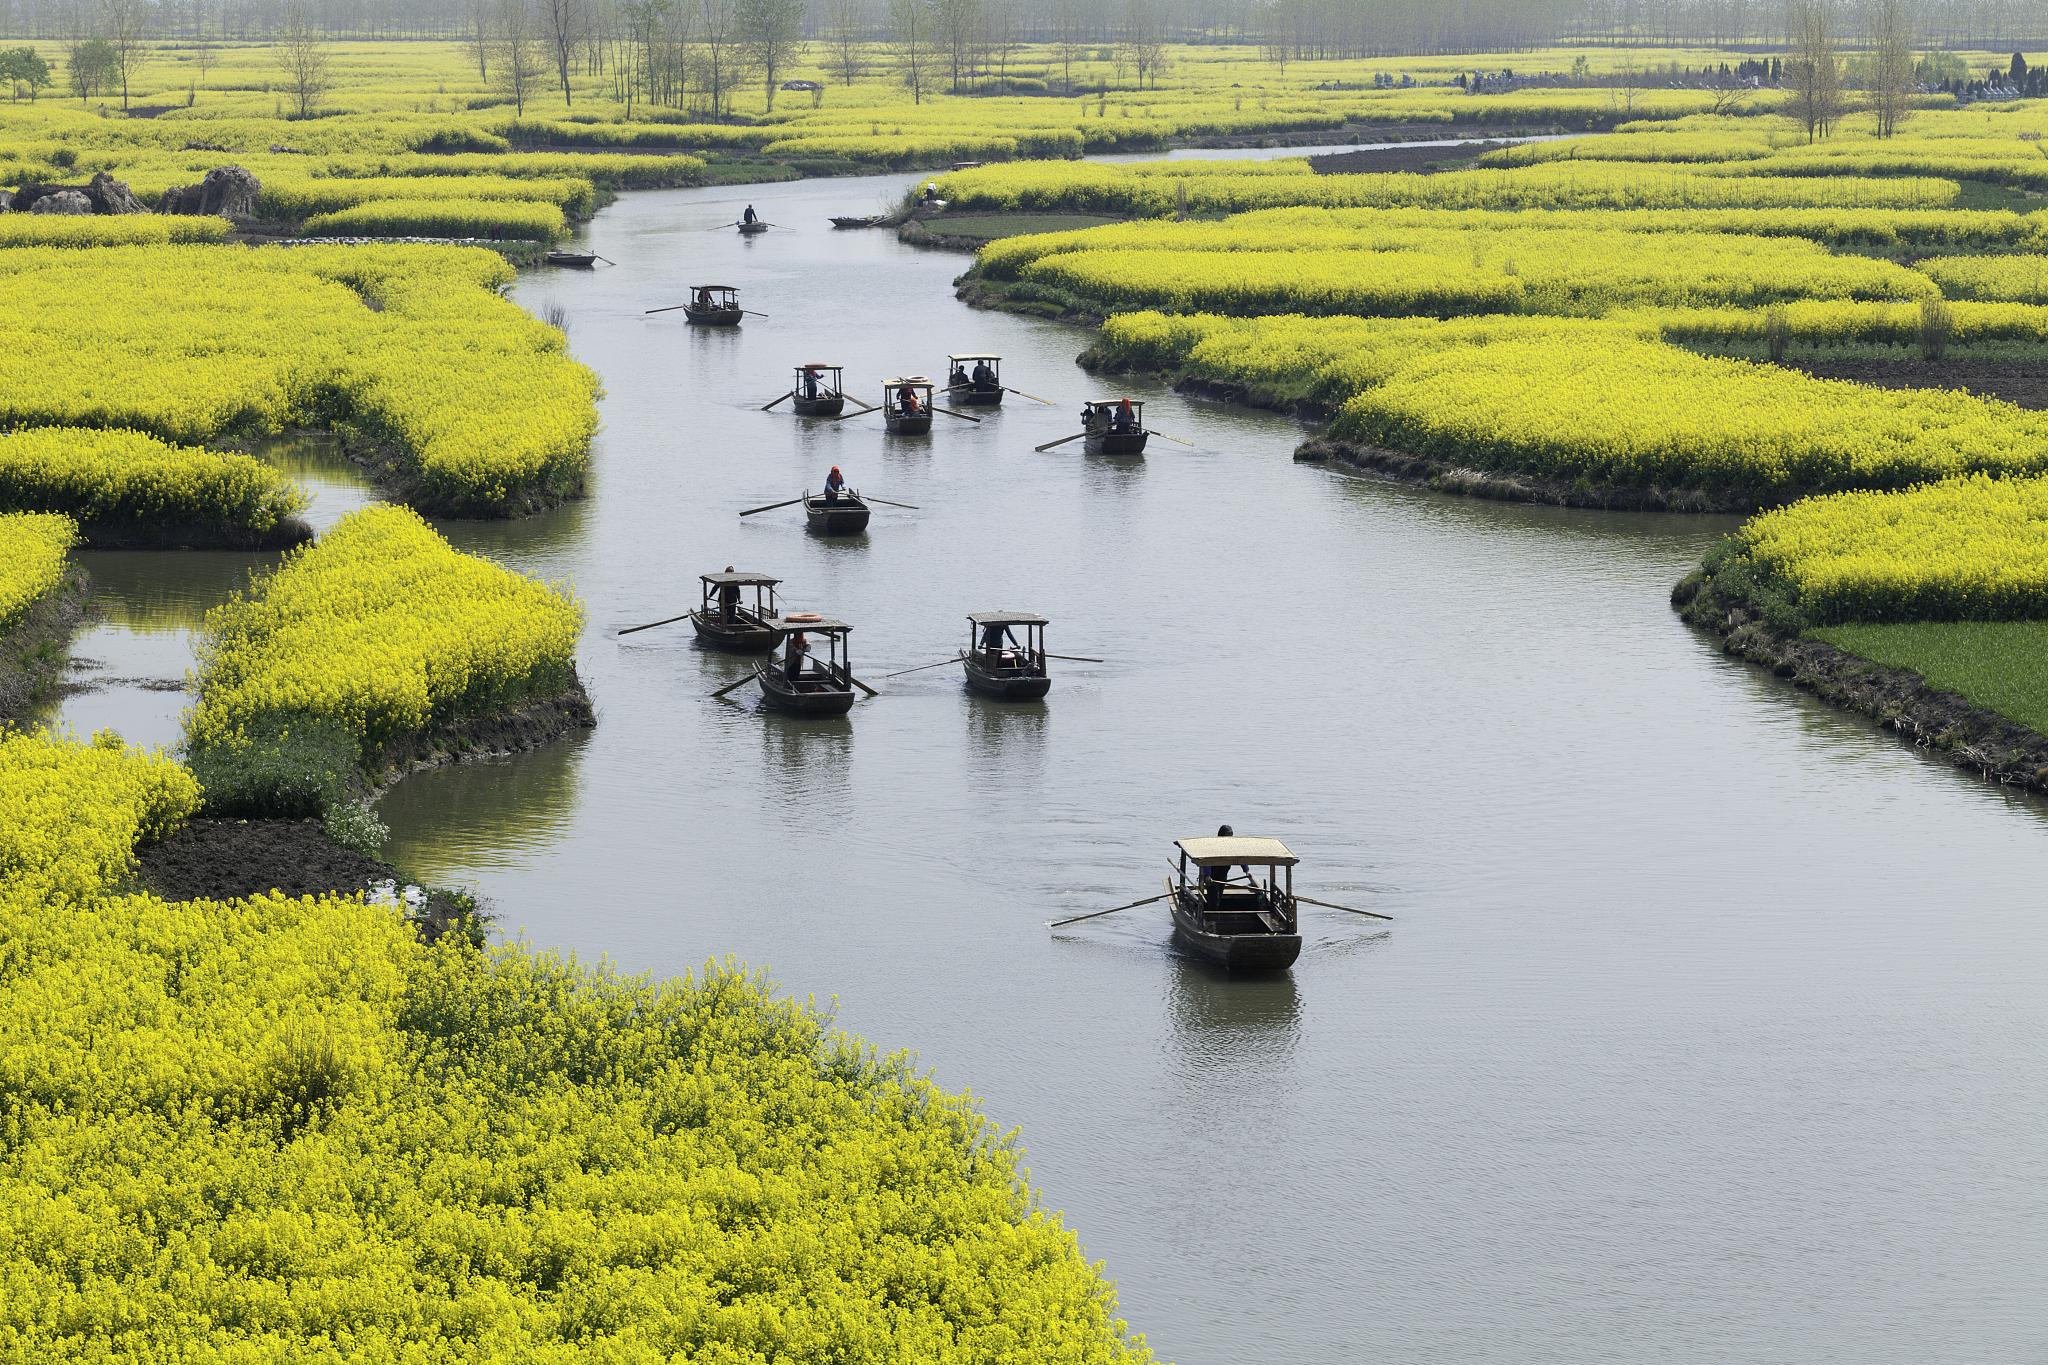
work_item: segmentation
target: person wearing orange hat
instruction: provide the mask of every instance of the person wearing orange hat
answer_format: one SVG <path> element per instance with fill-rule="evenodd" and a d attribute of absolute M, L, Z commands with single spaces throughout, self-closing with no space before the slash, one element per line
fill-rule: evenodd
<path fill-rule="evenodd" d="M 824 485 L 824 500 L 828 505 L 835 504 L 846 488 L 846 484 L 839 468 L 835 465 L 831 468 Z"/>

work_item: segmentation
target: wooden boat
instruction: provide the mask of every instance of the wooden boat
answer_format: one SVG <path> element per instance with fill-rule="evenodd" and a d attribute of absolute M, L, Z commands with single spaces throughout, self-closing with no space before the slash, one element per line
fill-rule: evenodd
<path fill-rule="evenodd" d="M 769 224 L 760 220 L 742 221 L 737 224 L 739 234 L 743 236 L 752 236 L 762 234 L 769 230 Z"/>
<path fill-rule="evenodd" d="M 730 570 L 700 575 L 702 602 L 689 615 L 698 640 L 707 647 L 733 653 L 765 653 L 773 650 L 783 637 L 785 629 L 780 623 L 775 590 L 780 580 L 770 576 Z M 751 607 L 741 600 L 744 588 L 754 588 L 754 600 Z"/>
<path fill-rule="evenodd" d="M 684 307 L 687 322 L 695 325 L 730 327 L 740 325 L 744 311 L 738 304 L 736 287 L 721 285 L 700 285 L 692 287 L 690 300 Z"/>
<path fill-rule="evenodd" d="M 999 407 L 1006 393 L 1000 375 L 1001 357 L 993 354 L 979 353 L 964 353 L 948 357 L 949 384 L 947 390 L 950 401 L 960 406 L 973 407 Z M 972 366 L 986 365 L 988 378 L 979 382 L 972 372 Z"/>
<path fill-rule="evenodd" d="M 886 221 L 886 215 L 872 215 L 868 216 L 831 216 L 829 220 L 835 229 L 859 229 L 883 226 Z"/>
<path fill-rule="evenodd" d="M 969 615 L 970 633 L 968 648 L 960 652 L 967 687 L 980 694 L 1001 700 L 1016 701 L 1036 700 L 1045 697 L 1050 686 L 1042 635 L 1048 620 L 1040 615 L 1020 612 L 989 612 Z M 1015 627 L 1025 631 L 1021 643 L 1013 633 Z"/>
<path fill-rule="evenodd" d="M 851 627 L 844 623 L 823 618 L 812 622 L 790 623 L 785 657 L 762 666 L 756 674 L 765 702 L 775 710 L 806 716 L 838 716 L 847 714 L 856 698 L 845 639 Z M 807 645 L 812 636 L 825 640 L 826 658 L 816 659 L 814 651 L 796 651 L 796 642 L 801 638 Z M 791 677 L 791 658 L 797 660 L 795 676 Z"/>
<path fill-rule="evenodd" d="M 1221 836 L 1178 840 L 1178 879 L 1169 878 L 1166 884 L 1176 943 L 1232 972 L 1270 972 L 1288 969 L 1298 958 L 1301 946 L 1292 878 L 1296 858 L 1282 841 L 1270 838 Z"/>
<path fill-rule="evenodd" d="M 887 430 L 897 435 L 920 435 L 929 433 L 933 423 L 932 408 L 934 384 L 920 376 L 887 380 L 883 385 L 883 413 Z"/>
<path fill-rule="evenodd" d="M 597 259 L 595 253 L 556 249 L 546 252 L 545 263 L 552 266 L 580 269 L 593 269 Z"/>
<path fill-rule="evenodd" d="M 859 534 L 867 529 L 872 511 L 858 493 L 849 489 L 830 502 L 822 495 L 805 495 L 806 529 L 812 534 L 823 536 L 838 536 Z"/>
<path fill-rule="evenodd" d="M 810 417 L 838 417 L 844 410 L 846 401 L 842 381 L 842 367 L 821 363 L 811 363 L 796 367 L 796 382 L 792 395 L 792 404 L 796 415 Z"/>
<path fill-rule="evenodd" d="M 1149 436 L 1143 424 L 1143 403 L 1122 399 L 1118 400 L 1089 400 L 1084 403 L 1083 418 L 1085 450 L 1087 454 L 1109 456 L 1139 456 L 1144 452 Z"/>

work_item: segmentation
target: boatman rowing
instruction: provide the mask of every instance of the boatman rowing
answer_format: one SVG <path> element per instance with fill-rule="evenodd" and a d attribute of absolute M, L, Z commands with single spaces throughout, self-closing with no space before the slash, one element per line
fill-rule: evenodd
<path fill-rule="evenodd" d="M 833 465 L 824 483 L 824 500 L 827 505 L 836 504 L 845 491 L 847 485 L 838 466 Z"/>

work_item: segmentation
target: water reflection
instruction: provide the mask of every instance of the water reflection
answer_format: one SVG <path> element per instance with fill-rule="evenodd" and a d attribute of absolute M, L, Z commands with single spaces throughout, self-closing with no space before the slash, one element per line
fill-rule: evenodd
<path fill-rule="evenodd" d="M 308 506 L 300 515 L 318 534 L 349 513 L 379 500 L 379 494 L 363 470 L 342 453 L 339 439 L 328 433 L 292 432 L 265 439 L 254 448 L 257 456 L 294 479 L 308 493 Z"/>
<path fill-rule="evenodd" d="M 559 840 L 571 827 L 583 785 L 582 770 L 591 732 L 578 730 L 535 751 L 506 756 L 474 759 L 417 772 L 382 795 L 377 810 L 393 832 L 384 853 L 388 860 L 415 876 L 431 880 L 465 880 L 478 868 L 515 868 Z"/>
<path fill-rule="evenodd" d="M 944 678 L 960 690 L 965 721 L 965 761 L 968 779 L 974 790 L 984 795 L 997 790 L 1038 792 L 1045 786 L 1053 710 L 1045 700 L 1015 702 L 984 697 L 967 692 L 957 666 L 932 672 L 934 676 Z"/>
<path fill-rule="evenodd" d="M 1293 973 L 1252 977 L 1231 975 L 1205 960 L 1176 951 L 1171 955 L 1167 986 L 1171 1036 L 1185 1070 L 1213 1075 L 1219 1072 L 1259 1072 L 1290 1061 L 1300 1041 L 1303 1007 L 1299 988 Z"/>

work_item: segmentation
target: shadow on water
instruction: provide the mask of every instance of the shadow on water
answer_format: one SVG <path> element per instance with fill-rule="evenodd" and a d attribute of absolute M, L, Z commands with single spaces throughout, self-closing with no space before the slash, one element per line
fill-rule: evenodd
<path fill-rule="evenodd" d="M 583 767 L 590 740 L 589 732 L 577 731 L 536 751 L 504 757 L 471 760 L 416 772 L 384 793 L 377 802 L 378 814 L 393 830 L 384 856 L 411 875 L 432 881 L 471 876 L 474 868 L 517 869 L 558 841 L 573 825 L 583 785 Z"/>

